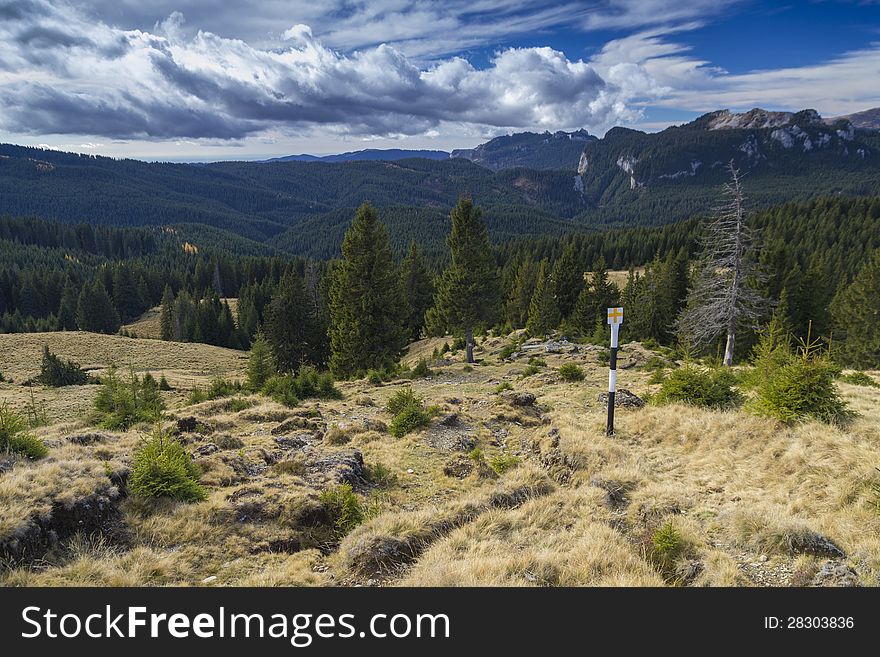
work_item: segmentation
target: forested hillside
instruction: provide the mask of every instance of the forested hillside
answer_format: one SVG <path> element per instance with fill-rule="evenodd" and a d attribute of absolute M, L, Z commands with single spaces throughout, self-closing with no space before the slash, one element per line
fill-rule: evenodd
<path fill-rule="evenodd" d="M 296 312 L 277 321 L 285 327 L 305 311 L 316 318 L 315 334 L 326 335 L 329 259 L 337 256 L 335 245 L 349 227 L 353 211 L 339 210 L 324 219 L 335 231 L 316 241 L 310 232 L 284 234 L 277 247 L 310 252 L 315 259 L 288 259 L 259 251 L 261 245 L 244 240 L 225 245 L 223 234 L 162 228 L 119 228 L 61 224 L 38 219 L 0 219 L 0 330 L 7 332 L 85 328 L 111 333 L 147 309 L 163 303 L 167 337 L 246 349 L 260 326 L 271 321 L 269 307 L 286 290 L 302 288 L 299 299 L 286 302 Z M 701 250 L 702 220 L 693 219 L 672 224 L 558 236 L 546 235 L 494 244 L 494 258 L 499 278 L 498 314 L 489 325 L 509 330 L 526 326 L 535 292 L 543 275 L 563 307 L 554 323 L 569 332 L 591 334 L 603 308 L 626 299 L 632 310 L 624 330 L 627 338 L 673 342 L 672 326 L 689 284 L 689 272 Z M 759 263 L 764 276 L 761 285 L 767 300 L 765 320 L 781 304 L 787 325 L 796 336 L 804 335 L 811 321 L 814 334 L 846 336 L 834 303 L 841 304 L 851 283 L 865 268 L 880 245 L 880 197 L 864 198 L 822 198 L 800 204 L 790 203 L 750 215 L 748 223 L 760 235 Z M 421 290 L 450 262 L 441 237 L 449 232 L 449 216 L 438 210 L 424 211 L 417 222 L 411 220 L 408 208 L 379 208 L 377 217 L 397 235 L 397 261 L 408 305 L 419 327 L 432 298 Z M 648 266 L 622 289 L 604 279 L 604 269 L 625 270 Z M 237 323 L 220 299 L 239 297 Z M 645 289 L 678 290 L 677 297 L 646 293 Z M 419 232 L 413 226 L 431 224 L 431 230 Z M 754 339 L 742 341 L 743 356 Z M 584 272 L 594 272 L 586 283 Z M 406 225 L 409 232 L 393 230 Z"/>

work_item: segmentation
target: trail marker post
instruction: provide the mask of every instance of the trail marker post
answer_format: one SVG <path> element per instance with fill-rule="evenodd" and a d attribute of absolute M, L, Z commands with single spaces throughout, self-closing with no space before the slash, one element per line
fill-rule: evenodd
<path fill-rule="evenodd" d="M 609 376 L 607 421 L 606 434 L 610 436 L 614 434 L 614 419 L 617 365 L 618 341 L 619 328 L 623 321 L 623 307 L 607 308 L 607 321 L 611 328 L 611 343 Z"/>

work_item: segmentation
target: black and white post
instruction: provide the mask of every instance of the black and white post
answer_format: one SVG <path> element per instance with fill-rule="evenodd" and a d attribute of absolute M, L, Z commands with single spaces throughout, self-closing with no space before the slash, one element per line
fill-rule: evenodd
<path fill-rule="evenodd" d="M 607 308 L 607 321 L 611 328 L 611 343 L 609 376 L 608 399 L 608 409 L 606 434 L 610 436 L 614 434 L 614 418 L 616 386 L 617 366 L 618 340 L 619 328 L 623 321 L 623 307 Z"/>

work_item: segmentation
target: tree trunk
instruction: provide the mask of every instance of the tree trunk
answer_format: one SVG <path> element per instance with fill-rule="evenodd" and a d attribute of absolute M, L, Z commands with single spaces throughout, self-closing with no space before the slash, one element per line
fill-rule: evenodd
<path fill-rule="evenodd" d="M 467 363 L 474 363 L 473 351 L 474 345 L 473 329 L 469 326 L 466 331 L 466 355 Z"/>
<path fill-rule="evenodd" d="M 724 358 L 723 363 L 724 366 L 732 366 L 735 338 L 735 330 L 729 330 L 728 332 Z"/>

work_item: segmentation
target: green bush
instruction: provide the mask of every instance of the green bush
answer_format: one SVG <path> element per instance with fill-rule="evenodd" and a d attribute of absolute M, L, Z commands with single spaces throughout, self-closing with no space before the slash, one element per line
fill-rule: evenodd
<path fill-rule="evenodd" d="M 489 462 L 490 467 L 499 475 L 502 475 L 506 472 L 516 467 L 520 464 L 520 460 L 518 456 L 507 454 L 500 454 L 491 458 Z"/>
<path fill-rule="evenodd" d="M 44 457 L 48 454 L 48 449 L 39 439 L 27 432 L 27 424 L 24 418 L 11 409 L 9 404 L 5 403 L 0 406 L 0 452 L 16 454 L 34 460 Z"/>
<path fill-rule="evenodd" d="M 397 475 L 388 467 L 381 463 L 372 464 L 367 466 L 367 477 L 369 481 L 379 486 L 385 487 L 394 485 L 397 481 Z"/>
<path fill-rule="evenodd" d="M 42 356 L 40 373 L 36 379 L 37 382 L 50 387 L 61 387 L 75 385 L 82 385 L 90 382 L 90 377 L 78 364 L 70 360 L 64 361 L 54 354 L 50 352 L 48 346 L 44 345 Z"/>
<path fill-rule="evenodd" d="M 501 360 L 505 360 L 511 356 L 511 355 L 517 351 L 518 345 L 507 345 L 500 350 L 499 357 Z"/>
<path fill-rule="evenodd" d="M 736 379 L 726 370 L 718 369 L 707 371 L 691 366 L 685 366 L 670 373 L 662 382 L 660 390 L 652 397 L 651 402 L 657 405 L 676 403 L 686 404 L 703 408 L 728 409 L 739 406 L 742 402 L 742 395 L 732 387 Z"/>
<path fill-rule="evenodd" d="M 451 347 L 451 352 L 456 352 L 465 348 L 466 344 L 465 339 L 462 337 L 455 338 Z"/>
<path fill-rule="evenodd" d="M 163 374 L 160 379 L 159 384 L 159 390 L 164 391 L 169 391 L 173 390 L 168 381 L 165 375 Z"/>
<path fill-rule="evenodd" d="M 319 499 L 321 503 L 335 527 L 338 539 L 340 538 L 362 523 L 365 517 L 364 507 L 360 499 L 354 492 L 350 483 L 345 483 L 325 490 L 320 493 Z"/>
<path fill-rule="evenodd" d="M 164 405 L 159 394 L 158 385 L 153 377 L 148 375 L 140 380 L 131 368 L 127 382 L 119 379 L 115 368 L 111 367 L 108 372 L 102 379 L 102 386 L 95 399 L 96 422 L 104 428 L 115 430 L 126 430 L 140 422 L 155 422 L 159 420 L 164 409 Z"/>
<path fill-rule="evenodd" d="M 561 366 L 558 371 L 559 374 L 562 379 L 570 382 L 581 381 L 586 377 L 583 369 L 574 363 L 566 363 Z"/>
<path fill-rule="evenodd" d="M 400 438 L 418 429 L 429 425 L 431 417 L 426 409 L 420 405 L 411 404 L 405 407 L 396 414 L 395 414 L 389 427 L 389 431 L 395 438 Z"/>
<path fill-rule="evenodd" d="M 770 372 L 756 387 L 756 398 L 752 407 L 757 413 L 777 419 L 787 424 L 813 419 L 828 423 L 844 423 L 854 415 L 847 409 L 834 384 L 837 373 L 837 366 L 826 355 L 793 356 L 782 366 Z"/>
<path fill-rule="evenodd" d="M 264 387 L 269 378 L 273 376 L 276 372 L 276 366 L 272 351 L 271 345 L 262 332 L 258 332 L 255 337 L 252 343 L 247 368 L 247 378 L 249 388 L 254 391 L 259 391 Z"/>
<path fill-rule="evenodd" d="M 544 359 L 535 357 L 531 357 L 528 362 L 528 365 L 540 368 L 544 368 L 548 365 Z"/>
<path fill-rule="evenodd" d="M 402 411 L 406 407 L 412 405 L 423 406 L 423 398 L 415 394 L 411 387 L 407 387 L 396 391 L 390 398 L 386 405 L 386 409 L 390 414 L 395 415 Z"/>
<path fill-rule="evenodd" d="M 292 377 L 283 375 L 276 375 L 269 378 L 262 389 L 262 393 L 280 404 L 291 408 L 299 405 L 300 401 L 296 394 L 294 387 Z"/>
<path fill-rule="evenodd" d="M 533 365 L 529 365 L 521 372 L 521 378 L 527 378 L 536 374 L 540 372 L 540 367 Z"/>
<path fill-rule="evenodd" d="M 880 388 L 880 383 L 864 372 L 856 371 L 851 373 L 840 375 L 838 380 L 849 384 L 868 387 Z"/>
<path fill-rule="evenodd" d="M 188 400 L 188 404 L 194 404 L 240 394 L 243 388 L 239 381 L 231 382 L 225 380 L 221 378 L 215 378 L 207 389 L 203 389 L 199 387 L 194 388 L 190 393 Z"/>
<path fill-rule="evenodd" d="M 499 384 L 495 387 L 493 392 L 496 394 L 500 394 L 503 392 L 514 389 L 513 388 L 509 381 L 504 381 Z"/>
<path fill-rule="evenodd" d="M 166 498 L 188 502 L 198 501 L 206 498 L 206 492 L 199 482 L 200 471 L 180 442 L 171 435 L 159 431 L 141 445 L 134 455 L 129 482 L 129 490 L 134 496 L 147 499 Z"/>
<path fill-rule="evenodd" d="M 326 372 L 322 373 L 310 366 L 303 366 L 295 376 L 285 375 L 276 375 L 269 378 L 262 389 L 262 393 L 283 405 L 290 407 L 296 407 L 301 400 L 310 398 L 337 399 L 342 398 L 342 393 L 335 387 L 332 375 Z"/>
<path fill-rule="evenodd" d="M 423 378 L 428 377 L 433 375 L 434 373 L 429 367 L 427 362 L 425 358 L 420 358 L 418 362 L 412 371 L 412 375 L 416 378 Z"/>

